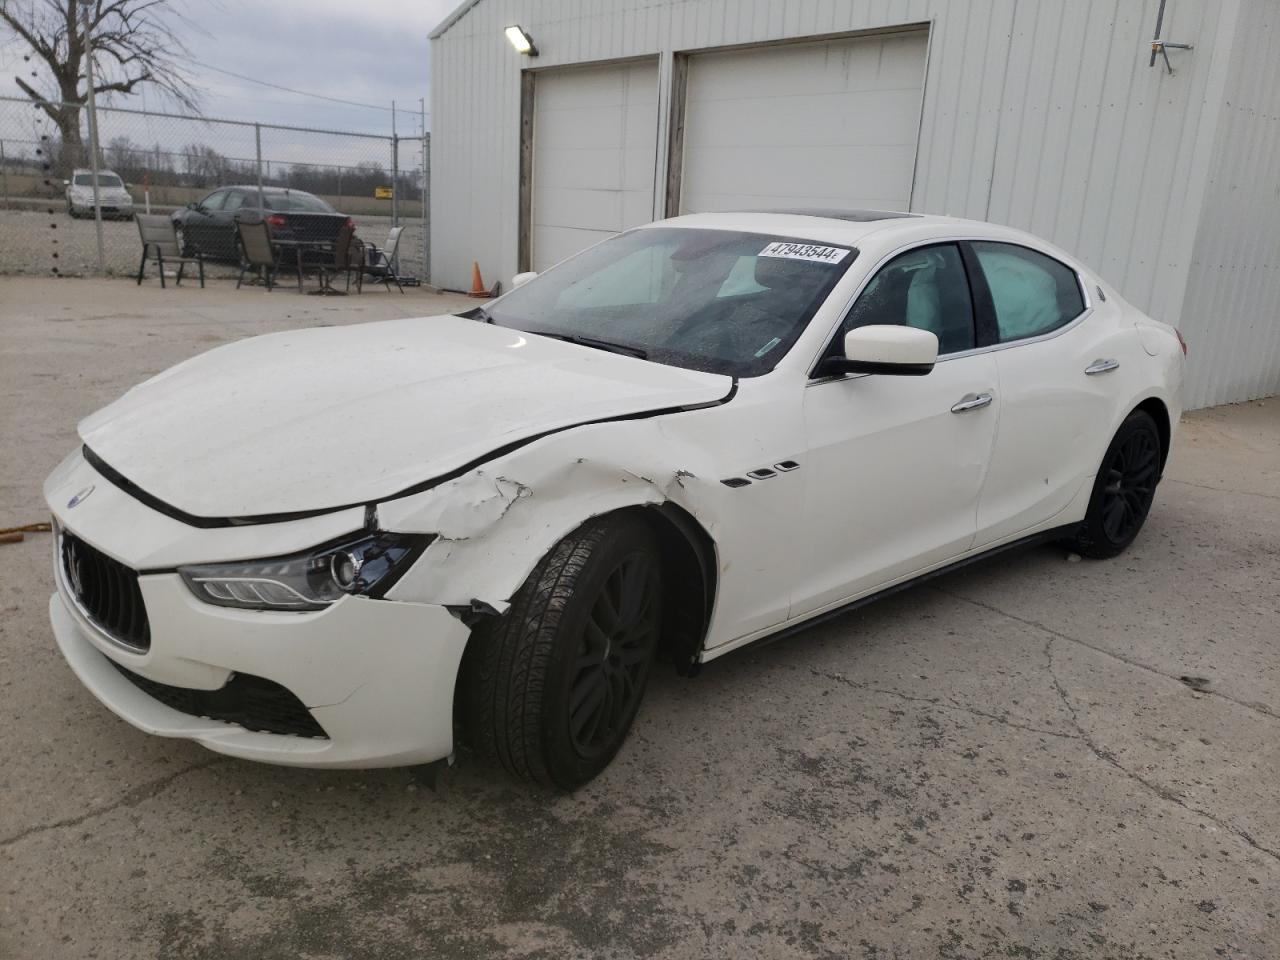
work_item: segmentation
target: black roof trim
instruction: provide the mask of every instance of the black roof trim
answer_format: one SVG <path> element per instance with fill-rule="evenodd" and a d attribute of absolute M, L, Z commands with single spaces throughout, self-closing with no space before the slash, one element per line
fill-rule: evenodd
<path fill-rule="evenodd" d="M 750 212 L 808 216 L 827 219 L 836 219 L 854 222 L 872 222 L 882 220 L 919 217 L 921 215 L 907 212 L 860 209 L 793 208 L 776 209 L 752 211 Z"/>

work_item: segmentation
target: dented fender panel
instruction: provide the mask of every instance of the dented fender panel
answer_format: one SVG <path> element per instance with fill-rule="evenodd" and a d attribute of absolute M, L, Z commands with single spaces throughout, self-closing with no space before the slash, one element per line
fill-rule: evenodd
<path fill-rule="evenodd" d="M 393 531 L 431 533 L 437 537 L 412 569 L 388 592 L 388 598 L 468 607 L 475 599 L 503 611 L 539 561 L 558 541 L 592 517 L 631 507 L 676 504 L 698 523 L 716 547 L 718 587 L 706 644 L 710 646 L 784 620 L 791 598 L 779 565 L 786 562 L 778 545 L 793 542 L 803 504 L 803 471 L 781 472 L 768 480 L 735 488 L 723 484 L 725 477 L 798 456 L 803 430 L 787 414 L 798 407 L 777 401 L 776 390 L 762 380 L 746 382 L 733 403 L 711 409 L 676 412 L 646 419 L 588 425 L 546 437 L 419 494 L 378 504 L 378 526 Z"/>

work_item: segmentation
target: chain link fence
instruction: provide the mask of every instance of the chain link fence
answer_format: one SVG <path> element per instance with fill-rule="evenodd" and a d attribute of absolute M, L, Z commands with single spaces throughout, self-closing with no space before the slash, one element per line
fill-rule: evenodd
<path fill-rule="evenodd" d="M 410 137 L 200 117 L 98 105 L 98 206 L 103 212 L 100 249 L 95 215 L 90 152 L 89 110 L 85 106 L 0 97 L 0 273 L 79 275 L 96 273 L 127 274 L 136 271 L 142 248 L 136 227 L 128 221 L 134 212 L 167 213 L 200 202 L 218 188 L 232 186 L 307 191 L 353 219 L 360 239 L 384 248 L 391 226 L 404 226 L 398 254 L 400 276 L 427 281 L 429 195 L 429 134 Z M 122 184 L 128 201 L 118 191 Z"/>

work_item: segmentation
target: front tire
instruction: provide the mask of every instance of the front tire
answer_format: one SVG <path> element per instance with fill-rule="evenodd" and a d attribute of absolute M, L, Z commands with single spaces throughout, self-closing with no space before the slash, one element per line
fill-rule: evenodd
<path fill-rule="evenodd" d="M 514 598 L 507 613 L 476 628 L 463 659 L 461 682 L 464 733 L 477 751 L 499 761 L 512 775 L 547 786 L 571 791 L 591 780 L 609 764 L 622 744 L 641 704 L 657 646 L 661 621 L 662 582 L 657 542 L 648 527 L 636 517 L 591 519 L 559 543 L 542 560 Z"/>
<path fill-rule="evenodd" d="M 1086 516 L 1074 542 L 1075 550 L 1085 556 L 1101 559 L 1114 557 L 1125 550 L 1138 535 L 1148 514 L 1161 473 L 1162 454 L 1160 434 L 1153 417 L 1139 409 L 1130 414 L 1121 425 L 1103 457 L 1095 482 Z"/>

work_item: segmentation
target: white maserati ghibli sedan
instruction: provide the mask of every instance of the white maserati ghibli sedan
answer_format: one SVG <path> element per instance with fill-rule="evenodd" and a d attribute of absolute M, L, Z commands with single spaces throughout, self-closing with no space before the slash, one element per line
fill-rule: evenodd
<path fill-rule="evenodd" d="M 1060 539 L 1088 557 L 1112 557 L 1134 541 L 1147 515 L 1178 422 L 1185 344 L 1175 329 L 1145 316 L 1073 257 L 1023 232 L 973 221 L 871 211 L 695 214 L 628 230 L 537 276 L 521 275 L 509 294 L 463 314 L 276 333 L 222 346 L 149 379 L 79 425 L 83 445 L 54 470 L 44 489 L 57 526 L 52 633 L 75 674 L 110 709 L 139 728 L 252 760 L 317 767 L 406 766 L 453 757 L 456 737 L 523 778 L 570 790 L 601 772 L 625 741 L 656 661 L 685 673 L 738 647 L 836 614 L 927 576 L 1019 544 Z"/>

